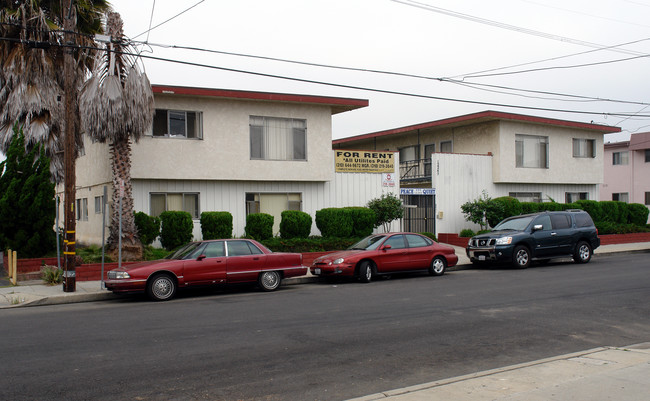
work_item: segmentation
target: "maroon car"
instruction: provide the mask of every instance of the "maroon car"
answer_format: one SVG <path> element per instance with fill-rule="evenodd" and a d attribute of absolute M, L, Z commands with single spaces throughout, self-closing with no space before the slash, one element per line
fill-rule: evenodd
<path fill-rule="evenodd" d="M 346 250 L 325 255 L 314 260 L 310 270 L 312 274 L 320 276 L 340 276 L 355 277 L 364 282 L 370 282 L 373 277 L 377 275 L 419 271 L 428 270 L 431 275 L 438 276 L 443 275 L 447 267 L 455 266 L 458 260 L 453 247 L 439 244 L 425 236 L 413 233 L 387 233 L 368 236 Z"/>
<path fill-rule="evenodd" d="M 108 272 L 108 279 L 105 283 L 107 289 L 115 292 L 146 292 L 151 299 L 158 301 L 168 300 L 174 296 L 178 288 L 184 288 L 192 286 L 234 283 L 257 282 L 264 291 L 273 291 L 279 287 L 283 278 L 305 275 L 308 268 L 302 265 L 302 255 L 295 253 L 274 253 L 256 241 L 245 239 L 225 239 L 223 240 L 210 240 L 189 243 L 171 255 L 164 259 L 125 266 Z"/>

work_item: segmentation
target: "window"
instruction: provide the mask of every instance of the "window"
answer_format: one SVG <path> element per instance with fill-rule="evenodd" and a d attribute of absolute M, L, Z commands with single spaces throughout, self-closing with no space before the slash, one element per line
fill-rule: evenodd
<path fill-rule="evenodd" d="M 645 161 L 646 163 L 650 162 L 650 149 L 646 149 L 645 152 Z"/>
<path fill-rule="evenodd" d="M 548 137 L 540 136 L 520 135 L 516 135 L 515 145 L 516 151 L 516 167 L 521 168 L 548 168 Z"/>
<path fill-rule="evenodd" d="M 537 192 L 510 192 L 508 196 L 516 198 L 521 202 L 532 202 L 541 203 L 541 193 Z"/>
<path fill-rule="evenodd" d="M 552 226 L 554 230 L 570 228 L 571 226 L 571 220 L 569 216 L 565 214 L 553 214 L 549 217 L 551 217 Z"/>
<path fill-rule="evenodd" d="M 627 202 L 629 201 L 629 197 L 628 193 L 613 193 L 612 196 L 612 200 L 615 201 Z"/>
<path fill-rule="evenodd" d="M 650 192 L 645 192 L 645 203 L 643 204 L 647 205 L 650 205 Z"/>
<path fill-rule="evenodd" d="M 452 153 L 453 149 L 452 148 L 452 141 L 444 141 L 440 142 L 440 152 L 443 153 Z"/>
<path fill-rule="evenodd" d="M 228 256 L 241 256 L 259 254 L 263 254 L 263 252 L 251 243 L 247 241 L 227 241 Z"/>
<path fill-rule="evenodd" d="M 431 176 L 432 174 L 431 163 L 431 155 L 436 152 L 435 151 L 435 144 L 428 144 L 430 145 L 425 145 L 424 150 L 424 158 L 425 176 Z"/>
<path fill-rule="evenodd" d="M 622 152 L 615 152 L 611 155 L 613 156 L 612 160 L 612 164 L 615 165 L 626 165 L 628 164 L 629 156 L 628 151 L 624 151 Z"/>
<path fill-rule="evenodd" d="M 573 157 L 578 158 L 593 158 L 596 156 L 595 151 L 595 140 L 591 139 L 585 139 L 573 138 Z"/>
<path fill-rule="evenodd" d="M 76 199 L 76 220 L 81 221 L 88 221 L 88 199 L 86 198 L 82 198 L 80 199 Z"/>
<path fill-rule="evenodd" d="M 221 257 L 225 256 L 224 243 L 223 241 L 218 241 L 214 242 L 208 242 L 202 252 L 207 258 Z"/>
<path fill-rule="evenodd" d="M 383 244 L 383 246 L 387 246 L 387 245 L 391 246 L 391 249 L 401 249 L 406 248 L 406 245 L 404 241 L 404 236 L 402 235 L 394 235 L 386 240 Z"/>
<path fill-rule="evenodd" d="M 551 230 L 552 225 L 551 224 L 551 217 L 548 215 L 540 215 L 534 222 L 534 226 L 538 226 L 540 225 L 542 226 L 542 230 L 545 231 Z"/>
<path fill-rule="evenodd" d="M 170 137 L 179 138 L 202 139 L 202 112 L 187 111 L 156 109 L 153 121 L 153 137 Z"/>
<path fill-rule="evenodd" d="M 581 228 L 582 227 L 593 227 L 594 225 L 593 221 L 588 213 L 579 212 L 574 214 L 576 226 L 577 227 Z"/>
<path fill-rule="evenodd" d="M 251 116 L 250 119 L 250 158 L 262 160 L 307 160 L 306 147 L 306 120 Z"/>
<path fill-rule="evenodd" d="M 158 216 L 165 211 L 185 211 L 191 214 L 194 219 L 199 219 L 199 193 L 150 193 L 150 216 Z"/>
<path fill-rule="evenodd" d="M 572 203 L 577 201 L 578 200 L 588 200 L 589 198 L 588 196 L 588 192 L 566 192 L 565 195 L 565 203 Z"/>
<path fill-rule="evenodd" d="M 400 162 L 411 161 L 419 160 L 420 159 L 419 150 L 420 150 L 419 146 L 411 146 L 407 147 L 399 148 L 399 152 Z"/>
<path fill-rule="evenodd" d="M 432 241 L 428 238 L 417 235 L 409 234 L 407 234 L 406 237 L 409 247 L 409 248 L 424 247 L 431 245 L 432 245 Z"/>
<path fill-rule="evenodd" d="M 280 216 L 282 211 L 289 210 L 295 210 L 300 211 L 302 203 L 300 193 L 275 194 L 273 193 L 246 193 L 246 214 L 259 213 L 262 211 L 274 215 L 273 212 L 277 212 L 277 216 Z"/>
<path fill-rule="evenodd" d="M 103 203 L 103 196 L 95 196 L 94 200 L 95 204 L 95 213 L 97 214 L 101 214 L 103 211 L 102 207 Z"/>

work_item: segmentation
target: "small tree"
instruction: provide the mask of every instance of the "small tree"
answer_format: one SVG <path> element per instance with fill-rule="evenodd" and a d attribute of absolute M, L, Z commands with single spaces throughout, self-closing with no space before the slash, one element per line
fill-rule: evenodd
<path fill-rule="evenodd" d="M 482 195 L 473 201 L 469 201 L 460 206 L 466 220 L 479 225 L 481 230 L 485 230 L 489 226 L 488 221 L 500 221 L 498 216 L 503 215 L 504 206 L 499 202 L 494 202 L 488 195 L 486 190 L 482 190 Z"/>
<path fill-rule="evenodd" d="M 384 232 L 389 232 L 390 228 L 391 222 L 395 220 L 403 217 L 403 211 L 402 202 L 398 197 L 391 193 L 384 193 L 380 198 L 376 198 L 368 202 L 367 207 L 374 211 L 376 218 L 374 226 L 375 228 L 383 225 Z"/>
<path fill-rule="evenodd" d="M 50 159 L 46 157 L 42 147 L 38 145 L 26 154 L 25 147 L 25 139 L 22 131 L 14 125 L 14 134 L 6 155 L 7 159 L 0 164 L 0 249 L 10 248 L 25 257 L 39 257 L 55 249 L 55 232 L 53 228 L 56 212 L 54 184 L 50 180 Z"/>

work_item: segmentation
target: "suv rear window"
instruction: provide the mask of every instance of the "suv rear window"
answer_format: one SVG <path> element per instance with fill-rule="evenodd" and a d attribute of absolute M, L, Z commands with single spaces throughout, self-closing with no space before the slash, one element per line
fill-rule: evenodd
<path fill-rule="evenodd" d="M 571 226 L 571 221 L 568 215 L 564 214 L 551 214 L 551 220 L 553 228 L 554 229 L 561 229 L 570 228 Z"/>
<path fill-rule="evenodd" d="M 590 227 L 594 226 L 593 222 L 589 214 L 587 213 L 577 213 L 573 216 L 575 216 L 576 227 Z"/>

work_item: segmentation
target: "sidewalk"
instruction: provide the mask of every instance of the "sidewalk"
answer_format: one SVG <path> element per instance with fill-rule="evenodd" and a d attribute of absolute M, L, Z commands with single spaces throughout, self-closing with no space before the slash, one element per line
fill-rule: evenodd
<path fill-rule="evenodd" d="M 0 309 L 17 307 L 73 303 L 117 299 L 116 295 L 101 288 L 101 281 L 76 281 L 76 292 L 64 293 L 62 284 L 50 286 L 39 280 L 19 282 L 17 286 L 11 286 L 6 277 L 0 277 Z M 596 249 L 595 255 L 599 255 L 620 252 L 650 251 L 650 242 L 636 243 L 609 245 L 603 245 Z M 454 247 L 459 259 L 457 266 L 449 269 L 451 271 L 464 270 L 472 266 L 466 255 L 464 248 Z M 305 276 L 283 280 L 283 285 L 292 285 L 312 282 L 319 279 L 309 273 Z"/>
<path fill-rule="evenodd" d="M 385 392 L 354 399 L 353 401 L 374 401 L 379 400 L 402 401 L 444 401 L 448 400 L 461 401 L 561 401 L 567 400 L 582 401 L 642 401 L 650 398 L 650 342 L 620 348 L 602 347 L 584 351 L 467 375 Z"/>

